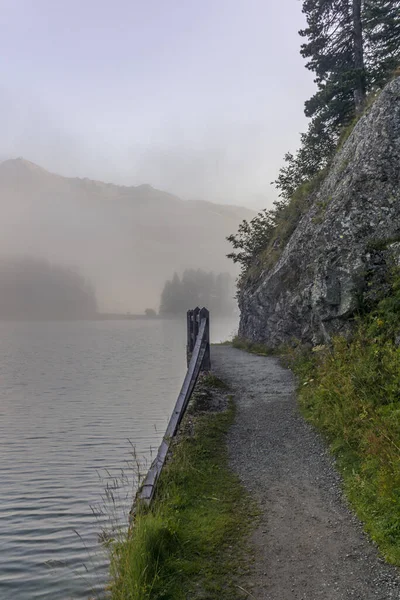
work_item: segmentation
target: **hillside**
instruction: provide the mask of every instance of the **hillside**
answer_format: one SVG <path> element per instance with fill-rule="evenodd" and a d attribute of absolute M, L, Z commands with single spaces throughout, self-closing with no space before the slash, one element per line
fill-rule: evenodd
<path fill-rule="evenodd" d="M 78 267 L 95 284 L 100 310 L 119 311 L 141 311 L 148 306 L 157 308 L 163 284 L 176 271 L 181 272 L 186 268 L 201 268 L 206 270 L 235 272 L 225 256 L 230 248 L 224 237 L 237 229 L 240 222 L 253 216 L 254 212 L 240 207 L 218 205 L 203 201 L 190 202 L 146 185 L 127 187 L 86 179 L 68 178 L 51 173 L 24 159 L 14 159 L 0 163 L 0 199 L 2 215 L 0 230 L 0 254 L 28 255 Z"/>

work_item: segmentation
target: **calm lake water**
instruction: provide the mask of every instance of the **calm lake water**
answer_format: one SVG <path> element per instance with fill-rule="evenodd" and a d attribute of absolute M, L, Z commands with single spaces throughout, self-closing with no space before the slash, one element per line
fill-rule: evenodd
<path fill-rule="evenodd" d="M 170 320 L 49 323 L 0 323 L 0 600 L 58 600 L 100 598 L 108 576 L 107 554 L 99 542 L 99 535 L 114 514 L 113 504 L 106 501 L 107 514 L 103 514 L 105 486 L 121 480 L 121 487 L 114 491 L 117 519 L 125 524 L 132 499 L 132 450 L 134 446 L 140 463 L 150 460 L 162 437 L 185 372 L 185 322 Z M 234 332 L 236 324 L 231 321 L 212 324 L 212 341 L 223 341 Z M 121 477 L 122 470 L 128 477 L 128 482 Z"/>

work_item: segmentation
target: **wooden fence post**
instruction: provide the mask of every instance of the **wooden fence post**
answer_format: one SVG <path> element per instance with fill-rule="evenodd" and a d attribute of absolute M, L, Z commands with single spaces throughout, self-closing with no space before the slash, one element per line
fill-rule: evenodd
<path fill-rule="evenodd" d="M 200 326 L 199 319 L 200 309 L 201 308 L 197 307 L 193 310 L 193 326 L 192 335 L 193 333 L 192 349 L 193 351 L 194 345 L 195 347 L 197 337 L 199 330 L 199 324 Z"/>
<path fill-rule="evenodd" d="M 193 349 L 192 338 L 192 330 L 193 314 L 193 310 L 188 310 L 187 313 L 187 365 L 189 365 L 190 360 Z"/>
<path fill-rule="evenodd" d="M 203 307 L 199 313 L 200 323 L 202 319 L 206 319 L 205 342 L 206 348 L 202 366 L 202 371 L 211 371 L 210 344 L 210 314 L 207 309 Z"/>
<path fill-rule="evenodd" d="M 203 364 L 206 350 L 206 335 L 207 319 L 203 319 L 199 325 L 198 318 L 201 309 L 197 309 L 196 317 L 193 321 L 193 327 L 197 323 L 198 333 L 196 343 L 192 350 L 191 360 L 180 392 L 170 419 L 164 436 L 156 456 L 151 465 L 148 472 L 141 485 L 136 495 L 136 499 L 130 513 L 132 520 L 136 513 L 137 504 L 141 502 L 148 506 L 152 501 L 160 474 L 166 461 L 171 441 L 176 434 L 180 423 L 184 415 L 189 402 Z"/>

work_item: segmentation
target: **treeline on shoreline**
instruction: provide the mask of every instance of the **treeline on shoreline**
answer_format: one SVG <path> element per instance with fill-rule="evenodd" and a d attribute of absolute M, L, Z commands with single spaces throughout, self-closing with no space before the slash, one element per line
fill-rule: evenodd
<path fill-rule="evenodd" d="M 37 258 L 0 256 L 0 321 L 10 321 L 117 320 L 122 321 L 135 320 L 179 318 L 189 309 L 197 306 L 207 306 L 215 316 L 231 316 L 237 306 L 234 297 L 234 280 L 228 273 L 217 274 L 200 270 L 186 270 L 180 278 L 176 273 L 171 280 L 166 282 L 162 295 L 159 314 L 154 309 L 148 308 L 141 314 L 109 312 L 99 312 L 94 286 L 78 270 Z"/>
<path fill-rule="evenodd" d="M 72 268 L 60 265 L 56 265 L 41 259 L 22 257 L 1 257 L 0 262 L 0 320 L 66 320 L 89 319 L 95 317 L 98 312 L 96 296 L 93 286 L 77 271 Z"/>
<path fill-rule="evenodd" d="M 177 273 L 174 273 L 173 278 L 165 283 L 164 288 L 162 292 L 159 312 L 160 316 L 179 316 L 185 314 L 188 309 L 198 306 L 200 307 L 204 306 L 208 308 L 213 315 L 219 317 L 228 317 L 233 314 L 237 306 L 235 298 L 235 282 L 229 273 L 222 273 L 216 274 L 212 272 L 207 272 L 200 269 L 186 269 L 180 278 Z"/>

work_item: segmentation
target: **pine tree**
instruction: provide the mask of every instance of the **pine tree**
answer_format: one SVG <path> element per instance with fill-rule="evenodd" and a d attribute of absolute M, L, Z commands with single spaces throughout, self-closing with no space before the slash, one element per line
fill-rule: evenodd
<path fill-rule="evenodd" d="M 364 17 L 364 25 L 366 52 L 366 61 L 370 87 L 373 88 L 380 88 L 386 83 L 388 79 L 400 64 L 400 0 L 365 0 Z"/>
<path fill-rule="evenodd" d="M 228 237 L 234 250 L 227 256 L 242 266 L 242 275 L 255 263 L 255 258 L 268 246 L 278 231 L 290 236 L 310 197 L 309 193 L 317 185 L 336 150 L 342 129 L 352 122 L 363 110 L 367 94 L 383 87 L 400 65 L 400 0 L 303 0 L 303 11 L 307 20 L 307 27 L 298 33 L 307 40 L 301 46 L 301 55 L 308 60 L 306 67 L 315 73 L 316 93 L 305 104 L 305 115 L 311 119 L 307 132 L 301 135 L 301 145 L 296 154 L 288 152 L 285 156 L 285 164 L 280 170 L 275 185 L 279 189 L 281 199 L 275 202 L 275 210 L 262 212 L 250 222 L 243 221 L 237 233 Z"/>
<path fill-rule="evenodd" d="M 161 315 L 169 314 L 171 313 L 171 309 L 173 305 L 173 297 L 171 281 L 166 281 L 161 295 L 161 299 L 159 311 Z"/>
<path fill-rule="evenodd" d="M 160 314 L 178 314 L 185 309 L 182 305 L 182 293 L 181 295 L 182 285 L 180 279 L 177 273 L 174 273 L 172 280 L 165 283 L 163 291 L 162 291 L 160 307 Z"/>
<path fill-rule="evenodd" d="M 232 277 L 228 274 L 224 273 L 217 276 L 212 272 L 207 272 L 200 269 L 188 269 L 184 271 L 181 280 L 175 272 L 172 280 L 166 281 L 161 295 L 160 312 L 161 315 L 182 315 L 190 308 L 206 306 L 215 315 L 220 315 L 225 316 L 231 314 L 234 309 L 233 292 L 234 283 Z"/>
<path fill-rule="evenodd" d="M 326 120 L 332 119 L 334 126 L 339 126 L 352 119 L 355 111 L 361 107 L 366 95 L 363 28 L 361 14 L 362 0 L 305 0 L 303 4 L 303 11 L 306 16 L 308 27 L 299 32 L 301 36 L 307 38 L 307 42 L 303 43 L 301 47 L 301 53 L 304 58 L 309 59 L 306 65 L 309 70 L 315 72 L 318 91 L 306 104 L 305 109 L 306 116 L 312 117 L 323 112 Z"/>
<path fill-rule="evenodd" d="M 326 166 L 335 150 L 341 131 L 362 111 L 367 92 L 383 87 L 400 61 L 400 0 L 303 0 L 303 10 L 307 20 L 307 27 L 298 33 L 307 40 L 301 47 L 301 55 L 308 60 L 306 67 L 316 74 L 317 93 L 305 103 L 305 113 L 311 120 L 307 133 L 302 135 L 300 149 L 295 156 L 289 153 L 285 157 L 286 164 L 281 170 L 275 183 L 283 198 L 288 200 L 298 186 L 312 178 L 315 174 Z"/>
<path fill-rule="evenodd" d="M 361 113 L 366 97 L 366 77 L 364 57 L 364 43 L 362 17 L 362 0 L 353 0 L 352 5 L 352 14 L 353 18 L 352 23 L 353 29 L 352 33 L 353 37 L 353 63 L 354 99 L 355 109 L 357 113 Z"/>

